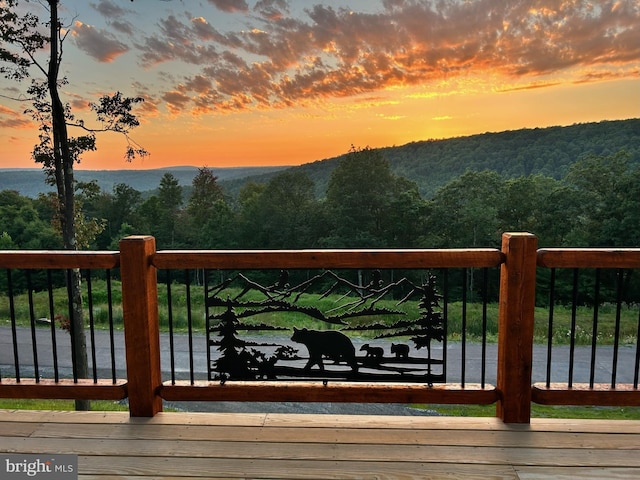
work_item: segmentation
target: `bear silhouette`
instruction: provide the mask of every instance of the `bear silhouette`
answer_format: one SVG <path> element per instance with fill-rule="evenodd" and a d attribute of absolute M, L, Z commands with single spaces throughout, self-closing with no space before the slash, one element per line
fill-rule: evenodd
<path fill-rule="evenodd" d="M 395 354 L 396 358 L 408 358 L 409 354 L 409 345 L 403 344 L 396 344 L 392 343 L 391 346 L 391 354 Z"/>
<path fill-rule="evenodd" d="M 323 331 L 309 330 L 305 328 L 300 329 L 294 328 L 294 332 L 291 338 L 292 341 L 304 344 L 307 348 L 309 353 L 309 359 L 304 370 L 310 370 L 313 365 L 318 365 L 320 371 L 324 371 L 323 355 L 337 362 L 341 360 L 349 364 L 354 372 L 358 372 L 358 365 L 356 361 L 355 349 L 349 337 L 338 331 Z"/>
<path fill-rule="evenodd" d="M 383 358 L 384 354 L 384 351 L 382 347 L 380 347 L 370 346 L 368 343 L 361 346 L 360 351 L 366 351 L 366 357 L 374 358 L 379 360 Z"/>

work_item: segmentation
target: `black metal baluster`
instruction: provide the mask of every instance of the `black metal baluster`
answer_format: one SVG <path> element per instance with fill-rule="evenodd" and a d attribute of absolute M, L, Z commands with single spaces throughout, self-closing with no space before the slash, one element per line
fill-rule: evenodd
<path fill-rule="evenodd" d="M 70 329 L 69 329 L 71 345 L 72 366 L 73 378 L 74 383 L 78 383 L 78 373 L 76 352 L 75 331 L 72 285 L 73 279 L 71 269 L 67 269 L 67 289 L 68 307 L 69 323 Z"/>
<path fill-rule="evenodd" d="M 488 268 L 484 267 L 483 270 L 483 284 L 481 293 L 483 305 L 482 310 L 482 331 L 481 374 L 481 386 L 484 390 L 486 381 L 486 368 L 487 346 L 487 325 L 488 281 Z"/>
<path fill-rule="evenodd" d="M 114 385 L 116 382 L 116 370 L 115 349 L 114 330 L 113 307 L 112 289 L 111 274 L 111 270 L 107 268 L 106 273 L 107 292 L 108 310 L 109 334 L 110 340 L 110 355 L 112 375 L 112 381 Z"/>
<path fill-rule="evenodd" d="M 621 320 L 621 312 L 623 292 L 623 277 L 624 273 L 623 269 L 618 269 L 616 279 L 617 294 L 616 295 L 616 313 L 615 322 L 614 343 L 614 347 L 612 363 L 612 369 L 611 388 L 615 389 L 616 385 L 618 360 Z"/>
<path fill-rule="evenodd" d="M 636 354 L 635 359 L 634 380 L 634 389 L 638 388 L 639 379 L 640 363 L 640 311 L 639 309 L 638 325 L 636 335 Z"/>
<path fill-rule="evenodd" d="M 209 319 L 210 311 L 209 304 L 207 300 L 208 296 L 209 280 L 209 272 L 206 268 L 203 272 L 204 281 L 203 282 L 205 305 L 205 336 L 207 344 L 206 353 L 207 364 L 206 365 L 207 373 L 207 377 L 208 381 L 212 381 L 211 361 L 210 334 L 210 317 Z"/>
<path fill-rule="evenodd" d="M 193 339 L 193 335 L 191 304 L 191 296 L 190 292 L 191 286 L 190 270 L 185 270 L 186 305 L 187 311 L 188 338 L 189 352 L 189 362 L 190 382 L 192 385 L 195 383 L 194 370 Z"/>
<path fill-rule="evenodd" d="M 90 350 L 92 362 L 92 371 L 93 375 L 94 383 L 97 383 L 97 366 L 96 359 L 95 336 L 95 326 L 93 310 L 93 300 L 92 287 L 91 274 L 90 270 L 86 270 L 87 292 L 89 316 L 90 340 Z"/>
<path fill-rule="evenodd" d="M 35 382 L 39 383 L 40 378 L 38 356 L 36 330 L 36 323 L 34 307 L 33 292 L 31 274 L 31 270 L 26 270 L 26 274 L 28 297 L 29 308 L 30 326 L 34 367 L 34 374 Z"/>
<path fill-rule="evenodd" d="M 171 382 L 174 386 L 176 382 L 175 367 L 175 352 L 174 339 L 173 316 L 172 302 L 171 283 L 171 271 L 167 269 L 167 296 L 168 318 L 169 336 L 170 358 L 170 362 Z"/>
<path fill-rule="evenodd" d="M 462 366 L 461 371 L 461 385 L 463 389 L 465 385 L 466 369 L 466 341 L 467 319 L 467 288 L 468 272 L 466 268 L 463 271 L 462 305 L 461 334 L 461 362 Z"/>
<path fill-rule="evenodd" d="M 590 381 L 589 379 L 590 388 L 593 388 L 595 381 L 596 351 L 597 352 L 598 319 L 599 310 L 600 286 L 601 270 L 597 268 L 595 274 L 596 274 L 594 290 L 594 306 L 592 332 L 591 358 L 590 373 Z"/>
<path fill-rule="evenodd" d="M 547 354 L 546 377 L 546 387 L 549 388 L 551 382 L 552 360 L 553 332 L 553 322 L 555 299 L 555 287 L 556 269 L 552 268 L 550 272 L 549 301 L 549 310 L 547 340 Z"/>
<path fill-rule="evenodd" d="M 572 309 L 570 333 L 569 367 L 568 378 L 568 387 L 572 389 L 573 381 L 574 361 L 575 343 L 577 312 L 578 279 L 578 269 L 573 269 L 573 282 L 572 305 Z"/>
<path fill-rule="evenodd" d="M 21 377 L 20 368 L 18 347 L 17 332 L 16 320 L 15 303 L 14 298 L 12 277 L 10 269 L 7 269 L 7 279 L 10 315 L 12 334 L 12 339 L 14 359 L 15 378 L 18 383 L 21 381 Z"/>
<path fill-rule="evenodd" d="M 444 323 L 443 344 L 443 382 L 446 382 L 447 360 L 448 318 L 449 290 L 448 276 L 449 270 L 444 268 L 443 273 L 443 319 Z"/>
<path fill-rule="evenodd" d="M 49 308 L 49 314 L 51 321 L 50 325 L 51 329 L 52 354 L 53 358 L 54 378 L 55 382 L 59 382 L 59 371 L 57 349 L 56 320 L 55 322 L 54 301 L 53 290 L 52 273 L 50 269 L 47 272 L 48 298 Z"/>
<path fill-rule="evenodd" d="M 2 373 L 2 369 L 0 369 L 0 382 L 1 382 L 3 377 Z"/>

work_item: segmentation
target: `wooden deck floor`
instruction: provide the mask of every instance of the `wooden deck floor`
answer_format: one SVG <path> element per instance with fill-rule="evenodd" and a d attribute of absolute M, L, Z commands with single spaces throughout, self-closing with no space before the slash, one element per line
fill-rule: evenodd
<path fill-rule="evenodd" d="M 78 453 L 79 479 L 223 479 L 427 479 L 436 478 L 459 479 L 640 479 L 640 421 L 533 420 L 531 425 L 505 425 L 495 418 L 410 417 L 327 415 L 174 413 L 162 413 L 151 419 L 130 419 L 127 413 L 15 411 L 0 410 L 0 453 Z"/>

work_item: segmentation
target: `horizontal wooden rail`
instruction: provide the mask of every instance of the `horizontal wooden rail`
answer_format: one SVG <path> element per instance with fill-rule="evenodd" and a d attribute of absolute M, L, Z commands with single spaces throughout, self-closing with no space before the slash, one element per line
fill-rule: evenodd
<path fill-rule="evenodd" d="M 537 265 L 541 267 L 552 268 L 640 268 L 640 248 L 578 248 L 572 249 L 566 248 L 549 248 L 537 250 Z"/>
<path fill-rule="evenodd" d="M 166 382 L 161 388 L 159 394 L 164 399 L 170 401 L 273 401 L 379 403 L 491 404 L 497 402 L 499 394 L 493 385 L 467 384 L 463 386 L 453 384 L 436 384 L 432 386 L 413 384 L 355 383 L 329 381 L 326 385 L 319 381 L 278 382 L 260 381 L 247 382 L 237 381 L 223 383 L 197 382 L 192 385 L 185 380 L 173 384 Z"/>
<path fill-rule="evenodd" d="M 157 269 L 230 269 L 309 268 L 468 268 L 497 267 L 504 262 L 504 254 L 496 249 L 427 249 L 413 250 L 310 250 L 288 251 L 284 250 L 207 251 L 158 251 L 153 256 L 152 263 Z"/>
<path fill-rule="evenodd" d="M 70 269 L 74 268 L 89 269 L 111 269 L 119 267 L 119 252 L 71 251 L 18 251 L 4 250 L 0 252 L 0 268 L 17 269 Z"/>
<path fill-rule="evenodd" d="M 71 399 L 94 400 L 120 400 L 128 397 L 127 380 L 118 380 L 114 383 L 106 380 L 99 380 L 95 382 L 90 379 L 80 379 L 76 382 L 66 379 L 62 379 L 57 382 L 49 379 L 42 379 L 38 382 L 33 379 L 22 379 L 18 382 L 11 378 L 3 378 L 0 382 L 0 398 L 10 398 L 19 399 L 24 398 L 47 399 Z"/>
<path fill-rule="evenodd" d="M 559 405 L 640 405 L 640 391 L 627 384 L 617 386 L 576 384 L 570 388 L 564 384 L 531 384 L 533 310 L 535 295 L 535 266 L 546 268 L 640 268 L 640 248 L 537 249 L 535 235 L 507 232 L 503 237 L 502 249 L 313 250 L 285 251 L 244 250 L 240 251 L 155 251 L 155 239 L 147 236 L 129 237 L 120 243 L 121 252 L 27 251 L 0 251 L 0 269 L 106 269 L 121 268 L 127 368 L 127 380 L 110 381 L 70 380 L 0 379 L 0 398 L 54 398 L 118 400 L 129 397 L 131 416 L 151 416 L 162 410 L 162 399 L 170 401 L 279 401 L 334 402 L 497 404 L 497 415 L 507 422 L 526 423 L 530 419 L 530 402 Z M 161 382 L 156 269 L 214 269 L 231 270 L 254 269 L 403 269 L 482 268 L 501 268 L 497 385 L 485 385 L 377 383 L 328 381 L 229 381 L 222 383 L 199 381 Z"/>
<path fill-rule="evenodd" d="M 612 388 L 610 384 L 594 384 L 592 389 L 588 383 L 573 384 L 569 389 L 566 384 L 560 383 L 553 383 L 548 387 L 543 383 L 535 383 L 532 388 L 532 401 L 539 404 L 552 405 L 588 405 L 611 406 L 640 406 L 640 390 L 636 389 L 630 384 L 621 384 L 616 386 L 616 388 Z"/>

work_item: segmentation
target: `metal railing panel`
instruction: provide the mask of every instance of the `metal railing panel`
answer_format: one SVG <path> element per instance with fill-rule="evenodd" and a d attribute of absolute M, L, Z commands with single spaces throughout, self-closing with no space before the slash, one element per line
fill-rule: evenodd
<path fill-rule="evenodd" d="M 546 291 L 548 315 L 545 376 L 544 381 L 534 385 L 533 399 L 539 403 L 560 404 L 640 405 L 640 392 L 637 387 L 640 363 L 640 299 L 633 285 L 640 266 L 640 249 L 603 249 L 543 249 L 538 252 L 538 266 L 547 269 L 548 282 L 539 282 L 539 289 Z M 559 341 L 560 336 L 566 337 L 568 341 Z M 570 311 L 568 322 L 564 312 Z M 566 370 L 559 367 L 566 364 Z"/>

